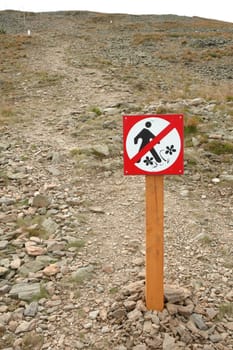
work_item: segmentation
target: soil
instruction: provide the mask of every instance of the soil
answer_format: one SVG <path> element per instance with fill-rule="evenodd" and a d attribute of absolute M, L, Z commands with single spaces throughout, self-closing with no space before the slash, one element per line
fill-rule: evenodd
<path fill-rule="evenodd" d="M 12 323 L 6 326 L 1 348 L 27 349 L 25 334 L 43 335 L 34 346 L 40 349 L 206 349 L 233 349 L 232 331 L 233 313 L 228 311 L 219 320 L 206 320 L 213 329 L 206 338 L 191 332 L 188 340 L 180 339 L 180 335 L 164 321 L 173 317 L 165 308 L 160 320 L 164 324 L 156 334 L 158 346 L 151 344 L 155 333 L 145 334 L 143 327 L 148 311 L 144 310 L 139 318 L 129 323 L 128 310 L 124 322 L 111 316 L 125 300 L 124 287 L 145 278 L 145 176 L 123 176 L 122 116 L 126 114 L 169 113 L 184 113 L 186 127 L 194 124 L 195 132 L 185 134 L 185 175 L 165 176 L 164 233 L 164 283 L 186 288 L 191 294 L 190 300 L 195 307 L 194 312 L 205 317 L 207 309 L 214 309 L 219 315 L 223 304 L 231 308 L 233 303 L 232 254 L 233 203 L 232 198 L 232 132 L 233 110 L 232 85 L 233 71 L 232 62 L 233 24 L 199 18 L 171 16 L 144 16 L 112 15 L 84 12 L 44 13 L 39 14 L 5 11 L 0 13 L 0 20 L 5 32 L 0 35 L 2 41 L 0 85 L 1 89 L 0 192 L 2 198 L 14 199 L 12 204 L 2 200 L 1 233 L 6 236 L 12 231 L 23 240 L 34 240 L 25 234 L 25 227 L 19 226 L 19 219 L 41 215 L 52 218 L 59 228 L 42 242 L 48 249 L 50 242 L 58 244 L 58 248 L 50 253 L 55 257 L 60 272 L 47 276 L 41 272 L 22 277 L 17 271 L 6 279 L 11 286 L 18 281 L 44 281 L 50 297 L 39 302 L 39 312 L 31 329 L 24 333 L 11 330 Z M 31 201 L 39 193 L 50 199 L 49 207 L 34 208 Z M 10 256 L 17 256 L 25 263 L 24 246 L 12 252 Z M 223 152 L 209 148 L 216 141 L 229 149 Z M 84 280 L 79 281 L 75 273 L 86 268 Z M 61 243 L 72 243 L 71 236 L 79 247 L 72 245 L 63 249 Z M 137 299 L 145 303 L 144 288 Z M 166 334 L 170 335 L 175 342 L 169 347 Z M 10 303 L 4 294 L 1 305 Z M 25 307 L 25 301 L 17 304 L 18 310 Z M 8 259 L 3 250 L 1 259 Z M 10 333 L 13 338 L 12 343 L 8 342 Z"/>

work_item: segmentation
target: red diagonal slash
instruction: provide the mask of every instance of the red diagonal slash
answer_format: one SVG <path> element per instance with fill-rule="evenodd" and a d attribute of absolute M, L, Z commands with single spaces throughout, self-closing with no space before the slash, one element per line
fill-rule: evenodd
<path fill-rule="evenodd" d="M 152 141 L 151 141 L 146 145 L 132 158 L 131 157 L 131 161 L 134 164 L 138 161 L 148 152 L 161 140 L 171 131 L 174 129 L 174 126 L 172 122 L 170 122 L 168 126 L 163 129 L 158 135 L 154 137 Z"/>

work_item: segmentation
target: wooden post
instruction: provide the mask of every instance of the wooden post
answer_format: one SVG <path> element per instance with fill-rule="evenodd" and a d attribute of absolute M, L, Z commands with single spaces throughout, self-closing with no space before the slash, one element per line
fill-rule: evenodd
<path fill-rule="evenodd" d="M 164 261 L 164 240 L 163 229 L 164 215 L 163 211 L 164 203 L 163 175 L 146 175 L 146 305 L 148 309 L 153 310 L 162 311 L 164 307 L 164 284 L 163 280 L 164 268 L 163 269 Z"/>

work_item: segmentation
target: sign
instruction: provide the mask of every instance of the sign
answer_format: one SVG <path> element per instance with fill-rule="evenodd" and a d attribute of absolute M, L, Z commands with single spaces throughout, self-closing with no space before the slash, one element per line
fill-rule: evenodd
<path fill-rule="evenodd" d="M 123 116 L 124 157 L 124 175 L 150 175 L 183 174 L 183 115 L 179 114 L 172 114 L 168 115 L 135 115 Z"/>

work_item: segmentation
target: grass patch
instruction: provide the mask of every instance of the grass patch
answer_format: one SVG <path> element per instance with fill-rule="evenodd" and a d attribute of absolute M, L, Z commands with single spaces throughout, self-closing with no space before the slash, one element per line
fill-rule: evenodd
<path fill-rule="evenodd" d="M 140 33 L 134 35 L 133 40 L 133 45 L 137 46 L 140 45 L 151 45 L 158 41 L 158 40 L 160 41 L 164 39 L 165 35 L 166 34 L 162 33 L 158 32 L 159 33 L 148 33 L 144 34 Z"/>
<path fill-rule="evenodd" d="M 17 226 L 19 227 L 28 234 L 29 237 L 39 237 L 44 239 L 48 238 L 48 233 L 42 225 L 43 221 L 45 217 L 40 215 L 38 215 L 34 217 L 27 216 L 23 218 L 19 218 L 17 221 Z"/>
<path fill-rule="evenodd" d="M 229 154 L 233 154 L 233 143 L 224 141 L 216 140 L 214 140 L 207 143 L 206 143 L 204 147 L 206 151 L 208 151 L 217 155 Z"/>
<path fill-rule="evenodd" d="M 77 240 L 69 243 L 67 245 L 68 250 L 70 248 L 76 248 L 74 249 L 78 250 L 84 247 L 85 245 L 85 241 L 80 239 L 81 240 Z"/>
<path fill-rule="evenodd" d="M 119 288 L 117 287 L 112 287 L 111 289 L 110 287 L 109 293 L 112 294 L 116 294 L 119 290 Z"/>
<path fill-rule="evenodd" d="M 9 183 L 9 179 L 6 172 L 2 171 L 0 171 L 0 186 L 1 184 L 5 186 Z"/>
<path fill-rule="evenodd" d="M 102 113 L 101 109 L 98 107 L 94 106 L 91 108 L 91 112 L 95 113 L 97 115 L 95 116 L 100 116 Z"/>
<path fill-rule="evenodd" d="M 212 240 L 210 236 L 206 235 L 204 235 L 200 240 L 201 244 L 204 245 L 208 245 L 212 243 Z"/>
<path fill-rule="evenodd" d="M 36 82 L 35 85 L 38 87 L 44 87 L 56 85 L 58 83 L 63 79 L 63 76 L 59 74 L 51 73 L 50 73 L 46 71 L 38 71 L 40 72 L 36 72 L 33 78 Z"/>
<path fill-rule="evenodd" d="M 0 126 L 2 125 L 6 125 L 17 122 L 16 113 L 12 106 L 2 106 L 4 107 L 0 108 Z"/>
<path fill-rule="evenodd" d="M 233 303 L 224 303 L 219 306 L 219 312 L 217 317 L 220 321 L 221 320 L 226 316 L 231 317 L 229 318 L 233 317 Z"/>
<path fill-rule="evenodd" d="M 5 34 L 6 34 L 6 31 L 1 25 L 0 30 L 0 35 Z"/>
<path fill-rule="evenodd" d="M 226 102 L 233 102 L 233 95 L 228 95 L 224 98 L 226 98 Z"/>
<path fill-rule="evenodd" d="M 23 336 L 22 341 L 22 350 L 38 350 L 42 347 L 44 342 L 44 338 L 42 334 L 38 334 L 34 331 L 31 331 Z"/>
<path fill-rule="evenodd" d="M 197 129 L 199 122 L 199 118 L 195 117 L 185 117 L 184 124 L 184 135 L 187 136 L 191 134 L 195 134 L 196 133 L 198 129 Z"/>

